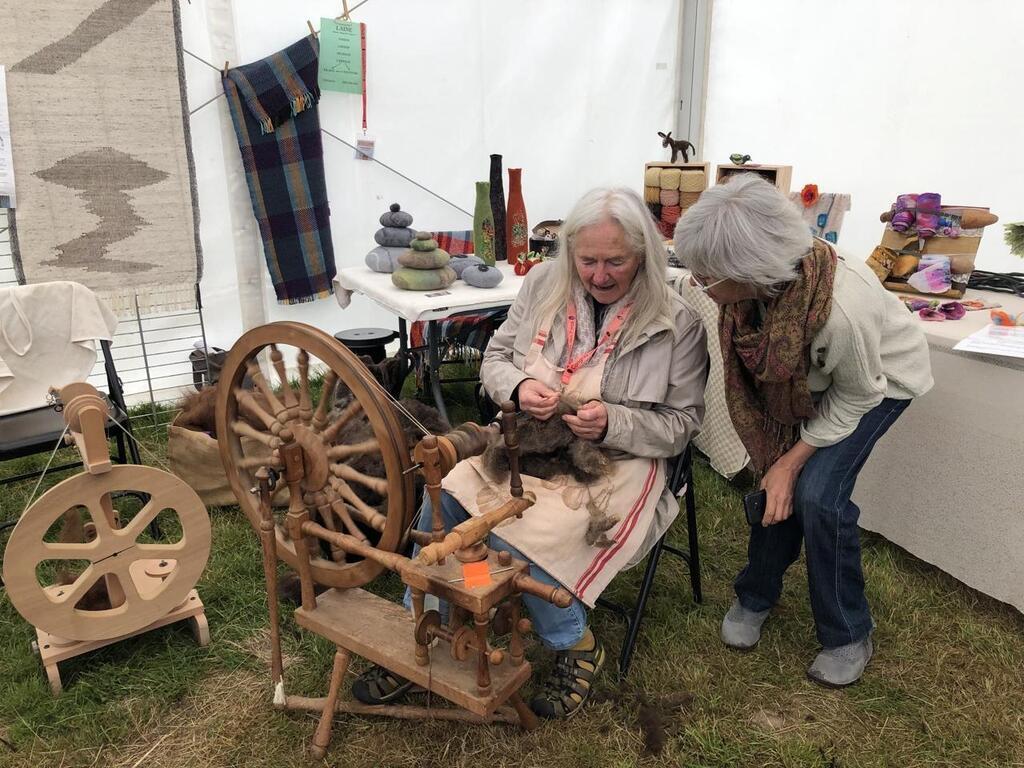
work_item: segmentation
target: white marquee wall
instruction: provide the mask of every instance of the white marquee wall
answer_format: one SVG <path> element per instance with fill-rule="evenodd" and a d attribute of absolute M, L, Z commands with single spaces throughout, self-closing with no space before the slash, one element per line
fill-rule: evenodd
<path fill-rule="evenodd" d="M 714 0 L 704 144 L 706 159 L 723 163 L 735 151 L 750 154 L 756 162 L 792 164 L 794 189 L 813 182 L 823 191 L 852 192 L 852 209 L 845 220 L 839 243 L 851 254 L 867 256 L 882 235 L 878 215 L 902 192 L 938 191 L 951 203 L 987 205 L 1006 222 L 1024 220 L 1024 116 L 1020 96 L 1024 79 L 1021 32 L 1024 27 L 1024 2 L 935 0 L 926 4 L 872 0 L 854 2 L 797 0 Z M 1000 225 L 984 232 L 977 267 L 995 271 L 1023 271 L 1024 262 L 1008 253 Z"/>
<path fill-rule="evenodd" d="M 659 0 L 626 3 L 610 0 L 565 0 L 558 2 L 481 3 L 470 0 L 425 3 L 412 0 L 370 0 L 352 15 L 368 25 L 369 133 L 377 139 L 377 157 L 466 210 L 473 211 L 474 181 L 487 179 L 490 152 L 502 153 L 507 167 L 523 167 L 524 194 L 530 221 L 562 217 L 579 194 L 600 183 L 641 187 L 644 162 L 664 156 L 656 133 L 675 124 L 679 2 Z M 330 331 L 365 325 L 394 325 L 394 319 L 359 296 L 343 311 L 332 298 L 290 307 L 277 305 L 267 280 L 225 102 L 222 97 L 192 117 L 193 142 L 196 153 L 206 269 L 202 284 L 209 342 L 227 347 L 244 328 L 269 320 L 288 319 L 308 322 Z M 361 264 L 382 213 L 393 200 L 415 215 L 414 227 L 429 229 L 469 229 L 471 218 L 375 164 L 354 160 L 352 150 L 325 136 L 327 180 L 332 210 L 332 231 L 338 267 Z M 306 21 L 340 14 L 341 2 L 253 0 L 196 0 L 182 5 L 184 48 L 215 64 L 253 61 L 289 44 L 306 32 Z M 322 126 L 352 143 L 360 125 L 359 97 L 325 92 L 319 106 Z M 220 92 L 219 73 L 186 55 L 190 104 L 193 109 Z"/>

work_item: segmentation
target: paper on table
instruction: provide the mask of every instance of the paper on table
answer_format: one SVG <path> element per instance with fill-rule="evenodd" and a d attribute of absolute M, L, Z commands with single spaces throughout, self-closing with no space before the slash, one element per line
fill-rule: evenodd
<path fill-rule="evenodd" d="M 990 324 L 964 339 L 954 346 L 953 350 L 1020 358 L 1024 358 L 1024 326 L 998 326 Z"/>
<path fill-rule="evenodd" d="M 15 180 L 13 166 L 9 117 L 7 103 L 5 66 L 0 65 L 0 207 L 7 208 L 16 208 L 15 187 Z"/>

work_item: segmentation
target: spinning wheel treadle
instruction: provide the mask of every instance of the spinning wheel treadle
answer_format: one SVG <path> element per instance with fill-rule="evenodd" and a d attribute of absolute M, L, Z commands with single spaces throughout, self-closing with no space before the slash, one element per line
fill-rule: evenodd
<path fill-rule="evenodd" d="M 216 413 L 221 456 L 232 489 L 253 526 L 259 530 L 261 516 L 254 490 L 256 470 L 265 466 L 276 471 L 283 486 L 287 460 L 301 463 L 302 483 L 288 489 L 289 496 L 298 495 L 300 504 L 317 512 L 326 528 L 357 537 L 381 551 L 395 552 L 412 516 L 413 482 L 408 445 L 394 406 L 359 359 L 327 333 L 299 323 L 281 322 L 258 327 L 242 336 L 232 348 L 222 368 Z M 365 585 L 385 569 L 381 564 L 332 548 L 329 554 L 320 550 L 310 552 L 312 577 L 320 585 L 343 588 Z M 275 523 L 276 553 L 294 569 L 297 564 L 295 547 L 283 524 Z M 353 465 L 378 456 L 387 477 L 373 477 Z M 277 381 L 268 381 L 256 361 L 264 350 Z M 287 376 L 286 352 L 295 354 L 299 379 L 292 383 Z M 323 369 L 322 385 L 318 398 L 311 389 L 310 368 Z M 351 392 L 351 401 L 337 409 L 337 393 Z M 361 436 L 356 442 L 345 442 L 345 434 L 355 432 Z M 246 454 L 256 444 L 264 446 L 261 454 Z"/>
<path fill-rule="evenodd" d="M 98 475 L 82 474 L 69 478 L 43 494 L 24 515 L 11 534 L 4 564 L 4 580 L 12 604 L 24 618 L 41 630 L 67 640 L 96 641 L 134 633 L 168 614 L 188 598 L 206 563 L 210 547 L 210 525 L 204 505 L 194 491 L 173 475 L 151 467 L 120 465 Z M 87 507 L 95 529 L 95 539 L 86 543 L 60 543 L 43 541 L 46 533 L 66 511 L 77 506 Z M 137 540 L 154 517 L 167 508 L 175 512 L 181 521 L 182 537 L 177 543 L 142 543 Z M 75 605 L 99 579 L 114 577 L 124 600 L 108 610 L 83 610 Z M 90 563 L 71 584 L 42 586 L 36 572 L 40 562 L 62 560 Z M 128 490 L 148 495 L 150 499 L 125 528 L 117 528 L 110 493 Z"/>

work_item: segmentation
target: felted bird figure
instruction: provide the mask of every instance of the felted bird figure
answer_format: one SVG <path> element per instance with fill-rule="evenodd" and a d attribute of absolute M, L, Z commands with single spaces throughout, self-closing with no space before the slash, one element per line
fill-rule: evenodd
<path fill-rule="evenodd" d="M 743 165 L 751 160 L 751 155 L 735 153 L 728 156 L 731 162 L 736 165 Z"/>

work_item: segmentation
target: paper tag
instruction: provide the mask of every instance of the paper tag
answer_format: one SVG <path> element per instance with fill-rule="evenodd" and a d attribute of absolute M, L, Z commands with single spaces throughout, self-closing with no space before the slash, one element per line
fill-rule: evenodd
<path fill-rule="evenodd" d="M 490 585 L 492 581 L 490 574 L 488 562 L 485 560 L 469 563 L 463 564 L 462 569 L 463 577 L 466 588 L 471 589 Z"/>
<path fill-rule="evenodd" d="M 357 136 L 355 143 L 355 158 L 361 160 L 372 160 L 374 156 L 375 146 L 375 139 L 365 136 Z"/>

